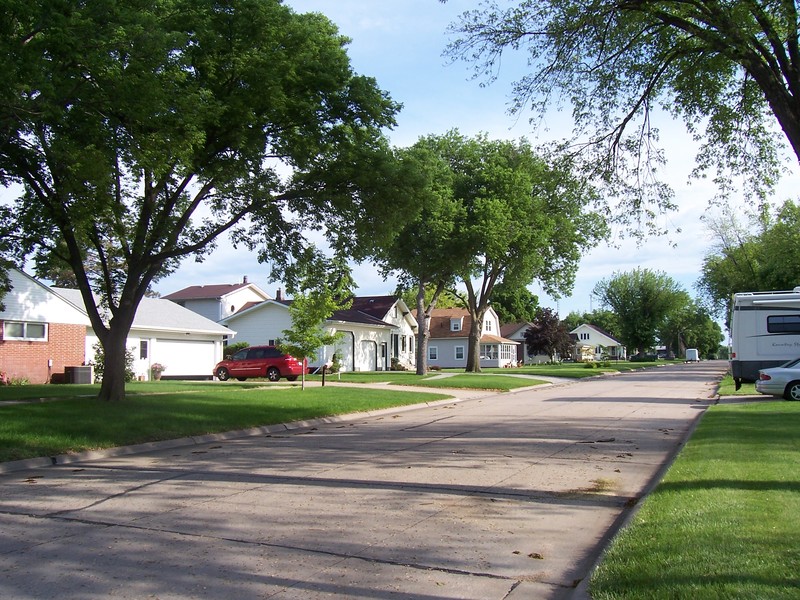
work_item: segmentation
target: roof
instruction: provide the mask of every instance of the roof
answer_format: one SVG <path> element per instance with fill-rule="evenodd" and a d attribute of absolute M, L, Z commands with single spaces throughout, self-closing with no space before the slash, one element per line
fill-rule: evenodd
<path fill-rule="evenodd" d="M 253 286 L 253 284 L 244 282 L 235 284 L 218 284 L 190 286 L 170 294 L 163 296 L 164 299 L 175 301 L 195 300 L 206 299 L 219 299 L 240 289 Z"/>
<path fill-rule="evenodd" d="M 524 328 L 526 330 L 532 326 L 532 323 L 528 322 L 521 322 L 519 323 L 510 323 L 502 325 L 501 324 L 500 331 L 502 337 L 509 338 Z"/>
<path fill-rule="evenodd" d="M 394 296 L 364 296 L 360 297 L 354 297 L 350 309 L 359 311 L 369 315 L 383 320 L 392 308 L 398 302 L 398 298 Z"/>
<path fill-rule="evenodd" d="M 131 328 L 170 331 L 177 331 L 185 333 L 201 333 L 225 335 L 233 335 L 235 332 L 173 302 L 163 298 L 145 298 L 140 302 Z M 64 288 L 52 288 L 58 295 L 75 305 L 81 307 L 82 312 L 86 312 L 80 290 Z"/>
<path fill-rule="evenodd" d="M 367 312 L 354 307 L 362 304 L 355 301 L 361 298 L 355 298 L 352 306 L 350 309 L 335 311 L 326 321 L 333 322 L 337 321 L 342 322 L 379 327 L 392 327 L 392 325 L 378 317 Z M 229 322 L 238 318 L 246 313 L 250 313 L 270 304 L 278 305 L 288 308 L 292 304 L 292 300 L 276 300 L 273 299 L 262 302 L 251 302 L 246 304 L 237 312 L 221 320 L 221 322 Z M 380 312 L 379 303 L 371 307 L 376 314 Z M 389 309 L 388 308 L 381 316 L 385 316 Z M 370 306 L 368 303 L 364 306 L 369 310 Z"/>
<path fill-rule="evenodd" d="M 588 328 L 593 330 L 601 335 L 615 342 L 618 346 L 623 344 L 618 340 L 611 334 L 599 327 L 588 323 L 585 323 L 573 329 L 571 333 L 575 332 L 582 328 Z"/>

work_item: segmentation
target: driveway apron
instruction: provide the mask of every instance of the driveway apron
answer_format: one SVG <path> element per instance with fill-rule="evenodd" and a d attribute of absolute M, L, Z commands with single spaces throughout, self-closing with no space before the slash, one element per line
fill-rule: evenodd
<path fill-rule="evenodd" d="M 363 598 L 469 599 L 572 598 L 585 595 L 583 583 L 606 542 L 663 472 L 715 395 L 716 385 L 728 365 L 720 361 L 668 367 L 370 415 L 354 415 L 270 433 L 10 473 L 0 476 L 0 598 L 256 599 Z"/>

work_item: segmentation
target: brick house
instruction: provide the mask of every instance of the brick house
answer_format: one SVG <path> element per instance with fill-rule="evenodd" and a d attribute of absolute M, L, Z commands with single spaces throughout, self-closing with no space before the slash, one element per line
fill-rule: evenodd
<path fill-rule="evenodd" d="M 13 269 L 9 273 L 12 289 L 3 300 L 6 309 L 0 312 L 0 372 L 13 379 L 26 379 L 31 383 L 46 383 L 63 376 L 66 367 L 83 365 L 85 361 L 86 332 L 90 322 L 82 308 L 63 298 L 48 287 L 20 271 Z"/>

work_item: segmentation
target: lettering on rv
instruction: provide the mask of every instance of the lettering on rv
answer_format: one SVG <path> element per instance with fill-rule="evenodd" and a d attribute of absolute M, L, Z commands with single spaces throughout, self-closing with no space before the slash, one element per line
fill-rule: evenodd
<path fill-rule="evenodd" d="M 800 342 L 786 343 L 781 343 L 773 342 L 772 345 L 773 348 L 796 348 L 800 347 Z"/>

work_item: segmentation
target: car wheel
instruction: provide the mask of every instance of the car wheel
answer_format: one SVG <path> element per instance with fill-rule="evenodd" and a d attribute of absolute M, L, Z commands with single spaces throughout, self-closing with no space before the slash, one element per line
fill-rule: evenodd
<path fill-rule="evenodd" d="M 237 380 L 240 381 L 246 381 L 247 378 L 245 377 L 237 377 Z"/>
<path fill-rule="evenodd" d="M 787 400 L 796 401 L 800 401 L 800 382 L 795 382 L 791 383 L 787 386 L 783 397 Z"/>
<path fill-rule="evenodd" d="M 275 382 L 280 379 L 280 371 L 275 367 L 270 367 L 266 372 L 266 376 L 270 381 Z"/>
<path fill-rule="evenodd" d="M 216 374 L 217 378 L 222 381 L 226 381 L 230 378 L 230 374 L 227 368 L 223 367 L 221 367 L 217 370 Z"/>
<path fill-rule="evenodd" d="M 296 376 L 287 376 L 287 380 L 290 381 L 296 381 L 298 377 Z"/>

